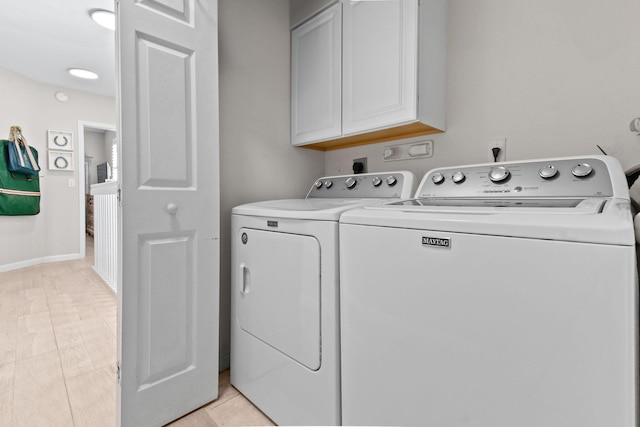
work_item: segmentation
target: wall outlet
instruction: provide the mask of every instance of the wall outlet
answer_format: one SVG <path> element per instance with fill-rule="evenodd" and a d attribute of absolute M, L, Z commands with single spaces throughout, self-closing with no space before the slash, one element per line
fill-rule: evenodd
<path fill-rule="evenodd" d="M 433 156 L 433 140 L 428 140 L 415 143 L 403 144 L 383 147 L 383 160 L 386 161 L 405 160 L 429 157 Z"/>
<path fill-rule="evenodd" d="M 496 161 L 499 162 L 506 161 L 506 138 L 498 138 L 492 139 L 489 143 L 489 161 L 492 162 Z M 498 148 L 500 150 L 498 153 L 497 158 L 494 157 L 494 148 Z"/>
<path fill-rule="evenodd" d="M 367 162 L 367 158 L 366 157 L 362 158 L 354 159 L 352 165 L 353 173 L 356 174 L 363 173 L 367 173 L 368 171 Z"/>

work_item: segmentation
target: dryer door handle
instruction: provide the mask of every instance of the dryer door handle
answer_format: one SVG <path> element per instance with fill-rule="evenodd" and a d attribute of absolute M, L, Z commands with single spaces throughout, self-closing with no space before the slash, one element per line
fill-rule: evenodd
<path fill-rule="evenodd" d="M 248 267 L 247 267 L 245 263 L 241 263 L 239 267 L 240 267 L 240 293 L 244 295 L 248 294 L 250 290 L 249 285 L 250 271 Z"/>

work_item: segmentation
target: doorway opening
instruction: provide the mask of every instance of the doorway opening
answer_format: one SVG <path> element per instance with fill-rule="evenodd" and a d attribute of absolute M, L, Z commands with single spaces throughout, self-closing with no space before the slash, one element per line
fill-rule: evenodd
<path fill-rule="evenodd" d="M 80 240 L 79 244 L 80 252 L 79 257 L 82 259 L 87 256 L 87 238 L 88 232 L 93 233 L 92 226 L 88 220 L 87 215 L 88 210 L 86 200 L 89 193 L 91 184 L 98 182 L 98 165 L 102 165 L 106 163 L 113 168 L 113 162 L 108 149 L 113 143 L 113 141 L 116 137 L 116 126 L 111 124 L 83 121 L 78 121 L 78 157 L 81 163 L 79 169 L 79 183 L 78 187 L 80 200 L 86 203 L 79 203 L 79 214 Z M 102 147 L 98 147 L 100 140 L 102 143 Z"/>

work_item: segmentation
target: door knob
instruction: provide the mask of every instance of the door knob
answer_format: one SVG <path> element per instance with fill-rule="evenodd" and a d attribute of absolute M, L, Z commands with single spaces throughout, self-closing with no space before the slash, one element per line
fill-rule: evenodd
<path fill-rule="evenodd" d="M 174 203 L 169 203 L 166 208 L 167 212 L 172 215 L 174 215 L 176 214 L 178 210 L 178 206 Z"/>

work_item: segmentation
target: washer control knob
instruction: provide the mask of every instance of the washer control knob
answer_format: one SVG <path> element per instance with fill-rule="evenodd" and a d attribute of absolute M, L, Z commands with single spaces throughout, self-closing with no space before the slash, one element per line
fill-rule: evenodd
<path fill-rule="evenodd" d="M 499 166 L 491 169 L 489 173 L 489 178 L 492 182 L 497 183 L 503 182 L 504 181 L 508 179 L 510 175 L 510 170 L 503 166 Z"/>
<path fill-rule="evenodd" d="M 386 178 L 386 183 L 391 187 L 395 186 L 397 183 L 397 178 L 393 175 L 391 175 Z"/>
<path fill-rule="evenodd" d="M 557 168 L 552 165 L 548 165 L 543 167 L 539 170 L 539 176 L 544 179 L 550 179 L 556 176 L 558 172 Z"/>
<path fill-rule="evenodd" d="M 380 177 L 376 176 L 372 179 L 372 183 L 374 187 L 377 187 L 381 185 L 382 181 L 382 179 Z"/>
<path fill-rule="evenodd" d="M 445 178 L 443 174 L 439 172 L 437 172 L 432 175 L 432 182 L 437 185 L 442 184 L 445 180 Z"/>
<path fill-rule="evenodd" d="M 317 180 L 319 181 L 316 181 L 314 185 L 316 189 L 318 189 L 322 188 L 323 184 L 321 180 Z"/>
<path fill-rule="evenodd" d="M 593 170 L 592 166 L 586 163 L 578 163 L 573 167 L 571 171 L 574 176 L 580 178 L 586 177 L 590 175 L 593 171 Z"/>
<path fill-rule="evenodd" d="M 328 189 L 332 187 L 333 183 L 331 180 L 325 180 L 323 186 L 324 184 L 324 187 Z"/>
<path fill-rule="evenodd" d="M 349 177 L 345 180 L 345 184 L 348 189 L 352 189 L 356 186 L 357 182 L 355 178 L 351 177 Z"/>
<path fill-rule="evenodd" d="M 465 181 L 466 177 L 464 173 L 461 171 L 456 171 L 452 176 L 452 180 L 455 184 L 459 184 Z"/>

